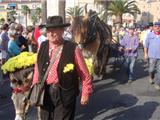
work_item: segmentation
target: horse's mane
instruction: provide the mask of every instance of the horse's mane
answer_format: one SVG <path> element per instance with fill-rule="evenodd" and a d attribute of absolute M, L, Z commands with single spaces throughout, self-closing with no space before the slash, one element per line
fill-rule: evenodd
<path fill-rule="evenodd" d="M 73 36 L 78 35 L 76 36 L 80 36 L 81 35 L 82 21 L 82 16 L 75 16 L 77 17 L 73 17 L 72 20 L 72 26 L 71 27 Z M 74 38 L 73 37 L 74 42 L 78 43 L 78 41 L 75 41 L 78 39 Z"/>

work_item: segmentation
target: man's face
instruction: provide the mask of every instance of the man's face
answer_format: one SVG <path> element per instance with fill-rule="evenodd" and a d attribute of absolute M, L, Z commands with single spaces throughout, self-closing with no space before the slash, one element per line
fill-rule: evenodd
<path fill-rule="evenodd" d="M 154 31 L 156 32 L 160 32 L 160 26 L 158 25 L 154 25 Z"/>
<path fill-rule="evenodd" d="M 59 43 L 59 42 L 62 38 L 62 36 L 64 32 L 64 28 L 47 28 L 47 37 L 49 41 L 55 43 Z"/>
<path fill-rule="evenodd" d="M 134 33 L 134 29 L 129 29 L 129 31 L 128 31 L 130 35 L 133 35 Z"/>

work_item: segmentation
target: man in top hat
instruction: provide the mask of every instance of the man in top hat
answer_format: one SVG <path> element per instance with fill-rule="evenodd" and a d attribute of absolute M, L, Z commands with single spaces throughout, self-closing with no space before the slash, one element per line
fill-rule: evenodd
<path fill-rule="evenodd" d="M 147 59 L 149 58 L 149 71 L 150 77 L 149 81 L 151 84 L 155 83 L 155 88 L 159 90 L 160 90 L 160 22 L 155 22 L 154 25 L 153 32 L 150 32 L 147 37 L 144 45 L 144 58 Z"/>
<path fill-rule="evenodd" d="M 33 80 L 33 85 L 40 81 L 38 79 L 43 77 L 45 72 L 51 61 L 52 57 L 56 57 L 56 58 L 49 72 L 45 81 L 45 89 L 44 102 L 43 106 L 40 107 L 40 111 L 39 116 L 41 120 L 73 120 L 74 118 L 75 108 L 76 102 L 76 98 L 79 94 L 79 79 L 81 80 L 82 84 L 81 105 L 86 105 L 89 101 L 89 96 L 92 92 L 92 87 L 91 78 L 80 49 L 77 45 L 69 41 L 64 40 L 63 35 L 65 28 L 69 26 L 71 24 L 67 23 L 63 23 L 63 20 L 61 16 L 52 16 L 47 19 L 46 27 L 47 35 L 48 40 L 43 42 L 40 47 L 38 54 L 37 61 L 35 68 Z"/>
<path fill-rule="evenodd" d="M 125 61 L 124 66 L 125 64 L 126 72 L 126 73 L 128 77 L 128 81 L 129 83 L 133 82 L 135 76 L 134 75 L 134 67 L 137 56 L 138 55 L 137 52 L 138 47 L 139 43 L 138 36 L 134 34 L 135 28 L 134 26 L 130 26 L 128 29 L 128 34 L 126 34 L 120 42 L 120 43 L 122 47 L 119 48 L 121 49 L 119 50 L 124 51 Z"/>

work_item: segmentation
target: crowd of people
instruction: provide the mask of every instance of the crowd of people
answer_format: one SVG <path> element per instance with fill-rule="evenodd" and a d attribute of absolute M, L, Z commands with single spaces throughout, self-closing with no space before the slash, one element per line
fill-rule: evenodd
<path fill-rule="evenodd" d="M 44 26 L 27 26 L 26 28 L 23 26 L 21 24 L 12 22 L 13 23 L 5 23 L 1 26 L 0 31 L 0 48 L 2 63 L 9 59 L 10 58 L 15 56 L 19 54 L 24 51 L 37 52 L 38 47 L 40 46 L 41 42 L 46 40 L 46 32 L 45 28 L 42 27 Z"/>
<path fill-rule="evenodd" d="M 10 58 L 20 54 L 22 51 L 38 52 L 37 62 L 35 64 L 33 80 L 32 86 L 36 84 L 44 77 L 46 72 L 48 72 L 45 81 L 45 89 L 44 102 L 40 109 L 40 115 L 39 115 L 42 120 L 49 120 L 53 119 L 58 120 L 70 120 L 74 119 L 75 107 L 76 102 L 76 98 L 79 93 L 79 77 L 82 82 L 81 104 L 86 105 L 89 101 L 89 95 L 93 92 L 92 87 L 92 78 L 89 73 L 82 54 L 80 48 L 75 44 L 69 40 L 65 40 L 66 35 L 64 33 L 66 28 L 71 25 L 68 23 L 63 23 L 63 20 L 61 16 L 52 16 L 47 19 L 46 25 L 42 25 L 34 27 L 33 26 L 29 26 L 25 28 L 20 24 L 14 23 L 10 24 L 6 23 L 1 26 L 0 40 L 1 64 L 2 64 Z M 149 81 L 151 84 L 155 84 L 156 89 L 160 90 L 160 39 L 160 22 L 155 22 L 154 24 L 150 24 L 141 30 L 136 28 L 134 26 L 130 26 L 126 29 L 123 28 L 119 29 L 112 29 L 113 33 L 113 37 L 112 42 L 118 46 L 114 48 L 120 53 L 115 55 L 123 55 L 125 60 L 124 64 L 128 78 L 129 83 L 133 82 L 136 78 L 134 71 L 134 68 L 138 53 L 137 53 L 139 45 L 143 45 L 144 51 L 144 58 L 149 60 L 149 72 L 150 77 Z M 52 63 L 51 67 L 48 66 Z M 53 63 L 52 62 L 53 59 L 55 59 Z"/>
<path fill-rule="evenodd" d="M 112 38 L 113 44 L 117 44 L 118 47 L 116 47 L 117 52 L 119 52 L 123 53 L 125 59 L 124 65 L 126 69 L 126 73 L 128 77 L 128 82 L 133 82 L 136 77 L 135 73 L 134 72 L 134 66 L 138 55 L 137 51 L 139 46 L 142 46 L 144 49 L 144 59 L 148 61 L 149 67 L 149 76 L 150 74 L 149 82 L 154 85 L 157 90 L 160 90 L 160 61 L 160 46 L 160 22 L 156 22 L 154 23 L 150 23 L 146 25 L 142 28 L 137 28 L 134 26 L 129 26 L 129 27 L 125 29 L 123 28 L 118 29 L 114 29 L 112 30 L 113 40 Z M 115 54 L 118 55 L 120 54 Z"/>

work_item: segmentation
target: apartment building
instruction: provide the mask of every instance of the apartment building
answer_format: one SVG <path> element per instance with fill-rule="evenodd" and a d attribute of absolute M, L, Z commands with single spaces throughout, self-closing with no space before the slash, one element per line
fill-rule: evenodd
<path fill-rule="evenodd" d="M 16 10 L 17 15 L 16 16 L 16 22 L 20 23 L 24 25 L 25 25 L 25 16 L 21 13 L 21 9 L 23 5 L 27 5 L 31 10 L 34 9 L 38 8 L 36 7 L 41 7 L 41 0 L 0 0 L 0 18 L 4 18 L 7 19 L 7 12 L 11 10 Z M 28 17 L 28 25 L 32 25 L 32 23 L 29 16 Z"/>
<path fill-rule="evenodd" d="M 137 0 L 137 4 L 140 10 L 141 10 L 141 14 L 137 16 L 137 19 L 136 20 L 138 23 L 145 24 L 149 22 L 153 22 L 158 21 L 160 20 L 160 0 Z"/>

